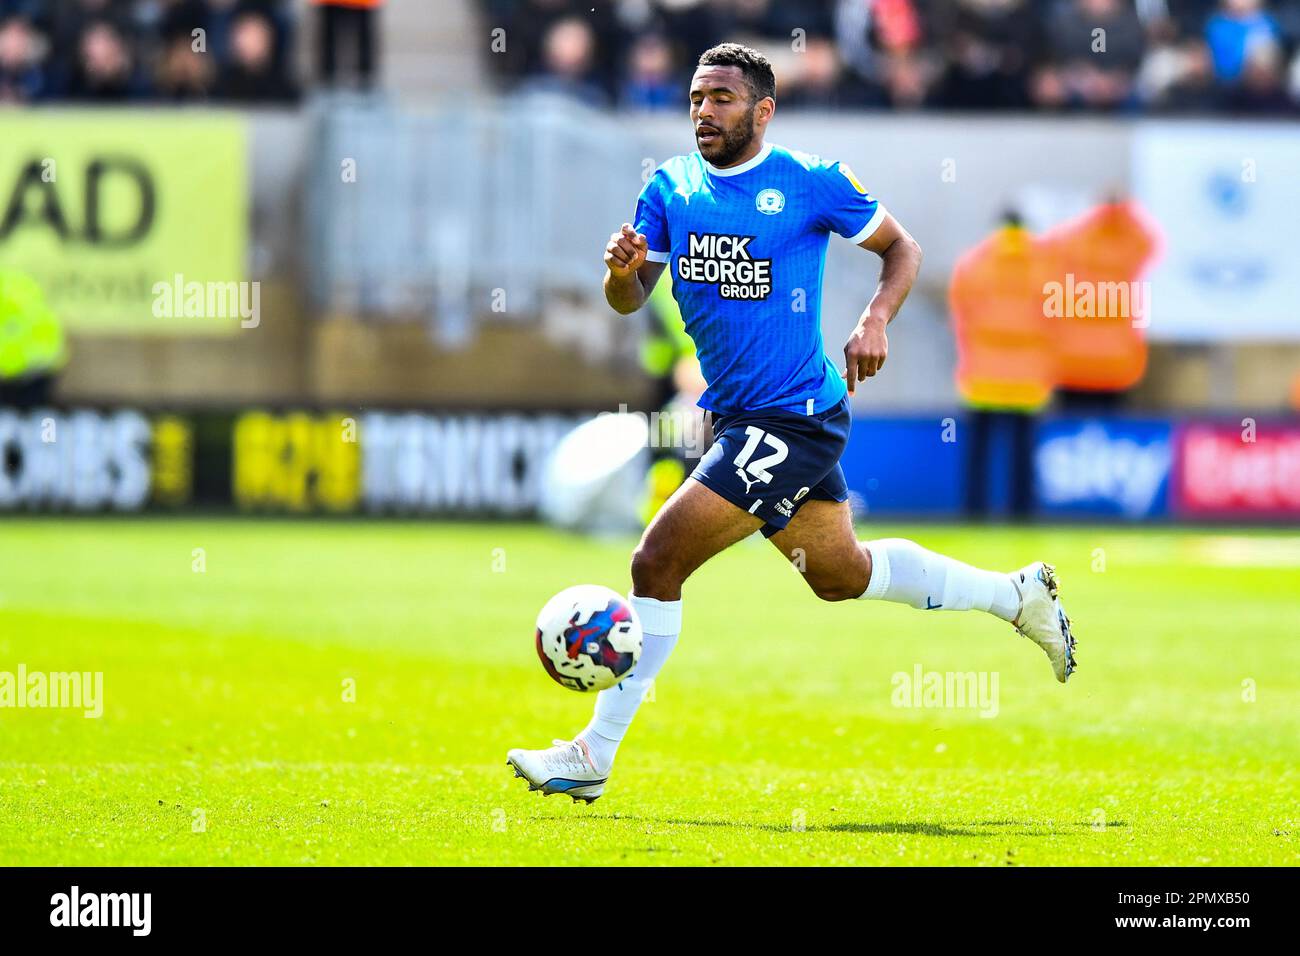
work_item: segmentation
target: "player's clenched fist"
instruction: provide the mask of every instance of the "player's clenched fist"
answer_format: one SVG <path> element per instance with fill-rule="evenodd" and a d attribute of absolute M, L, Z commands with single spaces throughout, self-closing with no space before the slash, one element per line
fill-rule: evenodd
<path fill-rule="evenodd" d="M 844 348 L 845 358 L 845 379 L 849 393 L 854 394 L 856 383 L 874 375 L 884 364 L 889 350 L 884 321 L 868 320 L 859 324 L 849 338 Z"/>
<path fill-rule="evenodd" d="M 633 273 L 645 262 L 648 249 L 646 237 L 637 233 L 630 223 L 623 223 L 620 232 L 612 234 L 604 256 L 604 261 L 611 273 L 619 277 L 624 277 Z"/>

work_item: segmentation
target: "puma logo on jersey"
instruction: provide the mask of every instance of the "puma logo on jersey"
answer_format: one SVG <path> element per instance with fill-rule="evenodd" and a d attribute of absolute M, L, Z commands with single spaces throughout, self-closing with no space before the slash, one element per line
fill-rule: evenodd
<path fill-rule="evenodd" d="M 752 494 L 752 485 L 760 480 L 756 475 L 752 480 L 742 468 L 737 468 L 736 473 L 745 484 L 746 486 L 746 494 Z"/>

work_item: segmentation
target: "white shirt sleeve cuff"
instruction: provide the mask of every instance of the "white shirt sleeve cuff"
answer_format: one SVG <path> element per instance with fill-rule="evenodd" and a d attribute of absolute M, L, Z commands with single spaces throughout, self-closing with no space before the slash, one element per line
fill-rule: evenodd
<path fill-rule="evenodd" d="M 883 204 L 878 204 L 875 212 L 871 218 L 861 230 L 856 234 L 850 237 L 845 237 L 850 242 L 857 245 L 864 241 L 874 234 L 883 222 L 887 214 Z"/>

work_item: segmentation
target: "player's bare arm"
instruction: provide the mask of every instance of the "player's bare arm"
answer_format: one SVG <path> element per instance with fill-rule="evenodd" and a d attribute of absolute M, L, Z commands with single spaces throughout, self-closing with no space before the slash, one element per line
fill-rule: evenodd
<path fill-rule="evenodd" d="M 878 229 L 859 246 L 882 257 L 882 269 L 877 289 L 845 345 L 845 380 L 849 393 L 853 395 L 857 383 L 876 374 L 884 365 L 888 352 L 886 328 L 898 313 L 910 290 L 919 271 L 922 255 L 921 247 L 893 216 L 887 214 Z"/>
<path fill-rule="evenodd" d="M 612 234 L 605 250 L 604 261 L 608 270 L 604 280 L 604 291 L 607 301 L 614 310 L 625 315 L 637 311 L 649 296 L 666 264 L 647 260 L 648 245 L 645 236 L 637 233 L 630 223 L 624 223 L 620 231 Z"/>

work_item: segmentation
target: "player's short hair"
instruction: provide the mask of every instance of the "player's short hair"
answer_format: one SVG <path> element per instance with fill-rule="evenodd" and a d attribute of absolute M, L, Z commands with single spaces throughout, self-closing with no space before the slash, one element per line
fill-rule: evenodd
<path fill-rule="evenodd" d="M 698 60 L 698 66 L 735 66 L 741 70 L 751 90 L 755 102 L 765 97 L 775 98 L 776 87 L 774 74 L 771 64 L 761 52 L 738 43 L 726 42 L 715 46 L 705 51 Z"/>

